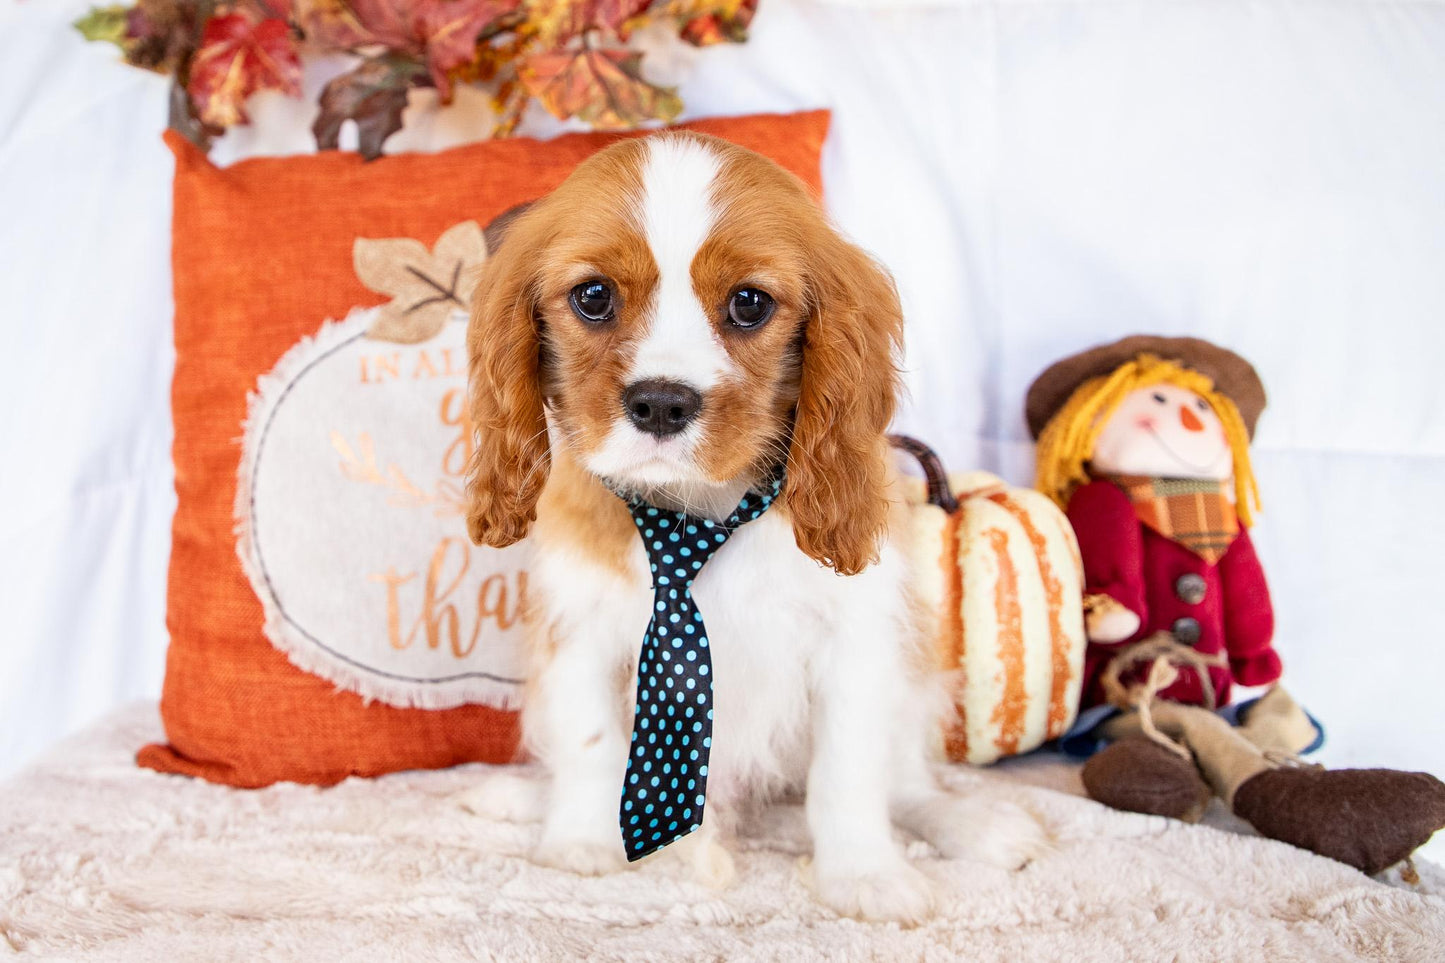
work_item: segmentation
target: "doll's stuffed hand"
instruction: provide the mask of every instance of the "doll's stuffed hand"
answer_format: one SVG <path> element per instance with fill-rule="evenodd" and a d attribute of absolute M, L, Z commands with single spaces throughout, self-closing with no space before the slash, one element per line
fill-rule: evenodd
<path fill-rule="evenodd" d="M 1140 616 L 1107 594 L 1089 594 L 1084 597 L 1085 625 L 1087 638 L 1091 642 L 1103 644 L 1114 644 L 1129 638 L 1137 633 L 1141 624 Z"/>

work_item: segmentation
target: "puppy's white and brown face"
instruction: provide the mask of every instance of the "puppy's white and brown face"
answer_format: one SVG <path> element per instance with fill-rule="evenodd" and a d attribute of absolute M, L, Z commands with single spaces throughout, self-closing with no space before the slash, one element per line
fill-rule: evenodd
<path fill-rule="evenodd" d="M 550 203 L 569 206 L 539 268 L 539 308 L 545 345 L 544 391 L 562 436 L 575 458 L 592 473 L 629 488 L 725 484 L 763 469 L 762 459 L 785 456 L 784 438 L 797 393 L 805 299 L 799 251 L 773 240 L 784 228 L 786 212 L 746 201 L 749 193 L 739 182 L 753 158 L 738 152 L 730 159 L 713 144 L 687 136 L 635 141 L 583 168 Z"/>
<path fill-rule="evenodd" d="M 785 501 L 802 550 L 842 572 L 857 572 L 873 557 L 884 520 L 882 437 L 893 412 L 901 315 L 891 281 L 869 258 L 835 234 L 800 182 L 767 159 L 732 145 L 696 134 L 672 133 L 619 143 L 587 160 L 559 188 L 517 218 L 483 271 L 470 330 L 473 419 L 482 433 L 472 474 L 470 525 L 474 539 L 505 545 L 525 535 L 550 464 L 546 412 L 568 456 L 597 478 L 633 491 L 732 492 L 786 462 Z"/>

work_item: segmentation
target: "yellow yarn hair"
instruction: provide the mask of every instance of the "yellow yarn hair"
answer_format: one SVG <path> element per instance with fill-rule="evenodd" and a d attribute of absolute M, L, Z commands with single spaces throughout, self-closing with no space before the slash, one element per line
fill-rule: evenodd
<path fill-rule="evenodd" d="M 1236 511 L 1243 526 L 1253 525 L 1253 513 L 1260 508 L 1258 489 L 1249 458 L 1249 434 L 1233 401 L 1217 391 L 1209 377 L 1151 354 L 1143 354 L 1105 376 L 1093 378 L 1080 385 L 1047 424 L 1038 440 L 1036 487 L 1064 508 L 1076 487 L 1091 480 L 1084 468 L 1108 419 L 1130 392 L 1165 382 L 1192 391 L 1206 401 L 1220 419 L 1232 453 Z"/>

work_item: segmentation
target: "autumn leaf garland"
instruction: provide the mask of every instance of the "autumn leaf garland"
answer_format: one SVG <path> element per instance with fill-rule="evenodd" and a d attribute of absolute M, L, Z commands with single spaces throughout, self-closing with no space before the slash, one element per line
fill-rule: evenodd
<path fill-rule="evenodd" d="M 432 86 L 446 104 L 456 83 L 479 83 L 489 88 L 497 115 L 494 136 L 509 136 L 533 99 L 559 119 L 574 117 L 598 129 L 626 129 L 675 118 L 683 106 L 674 89 L 649 83 L 641 68 L 642 55 L 626 46 L 635 31 L 645 26 L 662 23 L 695 46 L 744 41 L 758 0 L 138 0 L 132 6 L 95 7 L 74 24 L 86 38 L 116 44 L 128 63 L 174 76 L 171 125 L 202 146 L 229 126 L 247 123 L 245 100 L 257 91 L 274 90 L 299 97 L 302 57 L 307 54 L 345 52 L 361 57 L 359 64 L 324 87 L 313 132 L 321 149 L 334 149 L 346 120 L 357 122 L 360 151 L 369 159 L 380 155 L 385 139 L 401 128 L 408 90 Z"/>

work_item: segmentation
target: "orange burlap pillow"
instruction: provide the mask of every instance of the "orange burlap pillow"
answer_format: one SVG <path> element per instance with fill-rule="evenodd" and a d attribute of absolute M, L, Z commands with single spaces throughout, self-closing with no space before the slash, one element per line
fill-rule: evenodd
<path fill-rule="evenodd" d="M 362 286 L 352 262 L 356 238 L 414 238 L 429 246 L 449 228 L 469 220 L 484 226 L 509 207 L 551 191 L 585 157 L 616 139 L 616 135 L 569 135 L 545 142 L 522 139 L 483 142 L 434 154 L 398 155 L 367 163 L 349 152 L 247 160 L 221 170 L 182 138 L 166 135 L 176 159 L 173 235 L 176 365 L 173 385 L 174 457 L 178 504 L 174 520 L 167 621 L 171 639 L 161 709 L 169 743 L 144 746 L 136 758 L 142 766 L 253 788 L 279 781 L 331 784 L 349 776 L 515 758 L 518 733 L 516 713 L 474 704 L 442 709 L 406 708 L 370 700 L 297 667 L 267 638 L 263 608 L 238 556 L 235 513 L 242 429 L 248 415 L 248 395 L 298 341 L 317 335 L 319 322 L 386 299 Z M 687 125 L 758 151 L 781 163 L 821 194 L 819 158 L 829 116 L 822 111 L 706 120 Z"/>

